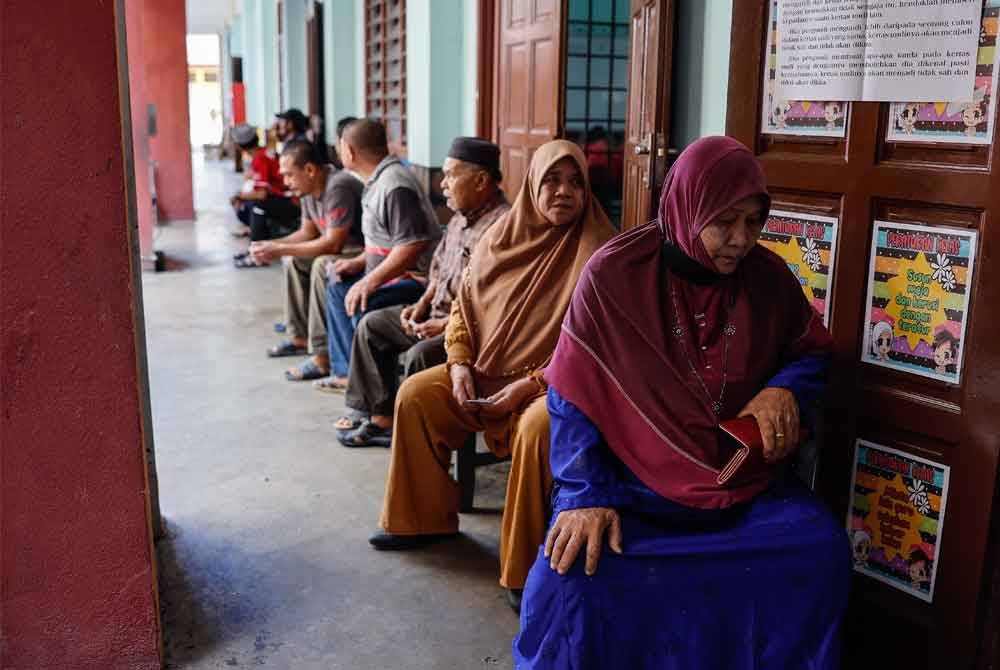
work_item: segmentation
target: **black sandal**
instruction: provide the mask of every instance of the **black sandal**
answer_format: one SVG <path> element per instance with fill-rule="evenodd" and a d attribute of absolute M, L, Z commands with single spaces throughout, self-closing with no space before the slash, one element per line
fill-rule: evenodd
<path fill-rule="evenodd" d="M 369 420 L 364 420 L 357 429 L 338 434 L 338 440 L 344 446 L 349 448 L 380 447 L 390 448 L 391 444 L 393 428 L 381 428 Z"/>

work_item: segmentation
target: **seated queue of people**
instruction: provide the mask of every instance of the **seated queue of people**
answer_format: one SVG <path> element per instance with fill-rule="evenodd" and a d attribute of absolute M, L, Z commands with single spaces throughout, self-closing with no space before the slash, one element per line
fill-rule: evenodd
<path fill-rule="evenodd" d="M 850 553 L 845 534 L 830 513 L 786 468 L 824 392 L 832 340 L 783 261 L 757 243 L 770 205 L 762 169 L 751 152 L 730 138 L 703 138 L 682 153 L 664 183 L 657 220 L 617 236 L 589 187 L 587 158 L 576 144 L 556 139 L 537 149 L 512 207 L 499 189 L 499 148 L 475 137 L 456 139 L 445 166 L 444 189 L 455 214 L 431 262 L 429 282 L 385 305 L 376 298 L 390 284 L 413 279 L 433 243 L 431 214 L 416 193 L 390 194 L 411 184 L 401 172 L 379 185 L 380 173 L 399 164 L 382 148 L 381 135 L 366 121 L 346 128 L 339 143 L 345 166 L 363 178 L 364 252 L 332 272 L 326 290 L 327 331 L 336 331 L 340 349 L 330 348 L 326 389 L 346 390 L 350 412 L 335 424 L 344 446 L 392 446 L 379 528 L 368 542 L 378 550 L 412 549 L 457 536 L 459 491 L 448 472 L 450 453 L 479 431 L 492 453 L 512 457 L 500 537 L 500 582 L 522 623 L 514 648 L 516 668 L 838 667 L 838 634 L 850 585 Z M 738 415 L 756 418 L 769 466 L 747 478 L 718 483 L 728 455 L 718 425 Z M 406 378 L 395 395 L 396 356 L 406 352 Z M 409 213 L 427 214 L 428 225 L 400 219 L 400 196 Z M 391 271 L 377 272 L 396 253 Z"/>

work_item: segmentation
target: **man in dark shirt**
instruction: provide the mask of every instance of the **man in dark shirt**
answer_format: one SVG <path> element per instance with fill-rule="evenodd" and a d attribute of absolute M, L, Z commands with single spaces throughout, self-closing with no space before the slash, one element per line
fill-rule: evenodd
<path fill-rule="evenodd" d="M 361 253 L 363 242 L 361 230 L 361 181 L 350 173 L 322 163 L 311 143 L 298 140 L 287 143 L 279 161 L 281 173 L 288 186 L 301 198 L 302 224 L 298 231 L 281 239 L 255 243 L 250 247 L 254 262 L 265 263 L 278 258 L 285 258 L 285 318 L 290 339 L 270 349 L 267 354 L 272 357 L 312 354 L 311 359 L 285 373 L 287 380 L 296 381 L 321 378 L 329 374 L 329 364 L 325 311 L 325 296 L 329 263 Z"/>
<path fill-rule="evenodd" d="M 363 315 L 368 311 L 394 305 L 411 303 L 420 298 L 424 287 L 413 273 L 426 273 L 435 246 L 441 235 L 441 228 L 428 198 L 415 176 L 396 157 L 389 155 L 384 125 L 369 119 L 360 119 L 348 125 L 340 139 L 340 154 L 345 167 L 359 175 L 364 180 L 362 228 L 366 252 L 360 257 L 335 263 L 333 277 L 327 288 L 327 323 L 331 377 L 315 383 L 322 390 L 342 392 L 346 388 L 352 342 L 355 330 Z"/>
<path fill-rule="evenodd" d="M 230 199 L 240 221 L 249 227 L 251 241 L 266 240 L 272 237 L 277 223 L 295 227 L 291 224 L 299 218 L 300 212 L 298 204 L 285 187 L 280 175 L 277 157 L 265 147 L 260 147 L 256 128 L 245 124 L 236 127 L 230 132 L 239 149 L 250 158 L 251 166 L 246 188 Z M 246 267 L 254 265 L 249 259 L 249 253 L 235 256 L 236 267 Z"/>

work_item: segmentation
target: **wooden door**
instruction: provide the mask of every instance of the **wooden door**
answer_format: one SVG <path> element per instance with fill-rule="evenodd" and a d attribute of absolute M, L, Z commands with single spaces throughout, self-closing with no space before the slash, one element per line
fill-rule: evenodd
<path fill-rule="evenodd" d="M 504 189 L 509 198 L 513 198 L 521 184 L 535 149 L 560 134 L 561 104 L 561 76 L 563 21 L 561 0 L 500 0 L 497 4 L 497 38 L 499 53 L 495 78 L 495 117 L 497 126 L 494 141 L 501 147 L 501 166 L 504 178 Z"/>
<path fill-rule="evenodd" d="M 324 118 L 323 53 L 323 29 L 322 25 L 323 17 L 323 5 L 317 2 L 313 3 L 312 16 L 307 19 L 306 31 L 307 36 L 308 104 L 308 114 Z"/>
<path fill-rule="evenodd" d="M 855 572 L 850 610 L 845 625 L 845 668 L 992 668 L 998 659 L 997 530 L 991 523 L 995 509 L 1000 422 L 1000 269 L 994 260 L 1000 252 L 1000 179 L 996 141 L 992 145 L 946 144 L 887 140 L 889 128 L 904 121 L 887 103 L 852 103 L 842 137 L 809 137 L 804 104 L 800 135 L 761 133 L 765 122 L 786 133 L 794 104 L 775 98 L 765 80 L 773 61 L 767 0 L 734 2 L 727 131 L 757 152 L 765 168 L 775 209 L 834 218 L 840 223 L 835 247 L 828 250 L 835 269 L 825 291 L 836 352 L 821 448 L 820 491 L 846 525 L 858 512 L 857 490 L 852 483 L 857 439 L 892 449 L 905 458 L 920 457 L 951 468 L 942 526 L 928 525 L 928 537 L 933 537 L 936 569 L 933 598 L 930 603 L 886 581 Z M 889 320 L 883 364 L 873 364 L 871 307 L 884 298 L 886 315 L 893 311 L 893 294 L 868 296 L 868 285 L 886 285 L 900 275 L 893 268 L 910 261 L 951 261 L 955 271 L 945 297 L 948 319 L 964 321 L 965 331 L 958 345 L 963 374 L 955 383 L 913 373 L 922 362 L 909 336 L 897 339 L 897 326 L 913 334 L 910 316 Z M 897 259 L 884 248 L 915 249 L 946 230 L 972 232 L 979 236 L 966 260 L 901 250 Z M 879 221 L 931 227 L 909 242 L 903 237 L 872 239 Z M 881 511 L 871 522 L 876 529 L 896 518 Z M 996 10 L 992 10 L 992 35 L 982 32 L 987 49 L 994 43 Z M 917 289 L 927 281 L 906 272 Z"/>
<path fill-rule="evenodd" d="M 631 0 L 631 7 L 628 112 L 626 124 L 624 155 L 624 186 L 622 210 L 622 229 L 640 226 L 655 217 L 657 200 L 666 172 L 668 159 L 669 117 L 671 101 L 670 81 L 675 21 L 675 0 Z"/>

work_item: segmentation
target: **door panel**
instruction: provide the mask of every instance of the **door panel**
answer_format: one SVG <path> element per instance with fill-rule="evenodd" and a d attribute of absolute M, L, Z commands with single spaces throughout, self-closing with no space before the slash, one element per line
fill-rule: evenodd
<path fill-rule="evenodd" d="M 624 189 L 622 209 L 622 228 L 626 229 L 643 224 L 655 217 L 658 194 L 666 173 L 669 157 L 666 137 L 669 137 L 670 81 L 674 34 L 674 0 L 632 0 L 630 41 L 628 111 L 626 125 L 624 155 Z"/>
<path fill-rule="evenodd" d="M 501 165 L 504 176 L 504 190 L 510 198 L 514 197 L 523 180 L 527 165 L 536 148 L 559 135 L 561 95 L 561 52 L 563 40 L 562 3 L 554 0 L 501 0 L 497 4 L 497 21 L 500 58 L 495 72 L 496 130 L 493 140 L 501 147 Z"/>
<path fill-rule="evenodd" d="M 1000 303 L 1000 271 L 988 261 L 1000 251 L 995 240 L 1000 229 L 1000 178 L 994 170 L 998 147 L 887 142 L 891 111 L 889 103 L 851 103 L 845 138 L 761 134 L 768 3 L 764 0 L 734 3 L 727 123 L 727 132 L 755 150 L 764 165 L 776 209 L 838 217 L 840 225 L 835 273 L 826 290 L 833 305 L 829 323 L 836 347 L 822 440 L 823 455 L 819 489 L 839 517 L 846 520 L 852 507 L 851 477 L 855 441 L 860 438 L 951 467 L 943 533 L 936 540 L 937 581 L 931 603 L 857 573 L 846 628 L 844 667 L 924 668 L 942 665 L 959 670 L 991 667 L 997 656 L 997 612 L 991 586 L 1000 577 L 991 547 L 1000 546 L 993 517 L 1000 438 L 1000 320 L 992 307 Z M 965 271 L 960 261 L 954 267 L 959 286 L 955 295 L 969 295 L 961 381 L 955 384 L 864 362 L 869 272 L 880 282 L 894 276 L 885 254 L 872 258 L 872 237 L 877 220 L 977 231 L 978 244 L 972 281 L 964 285 Z"/>

